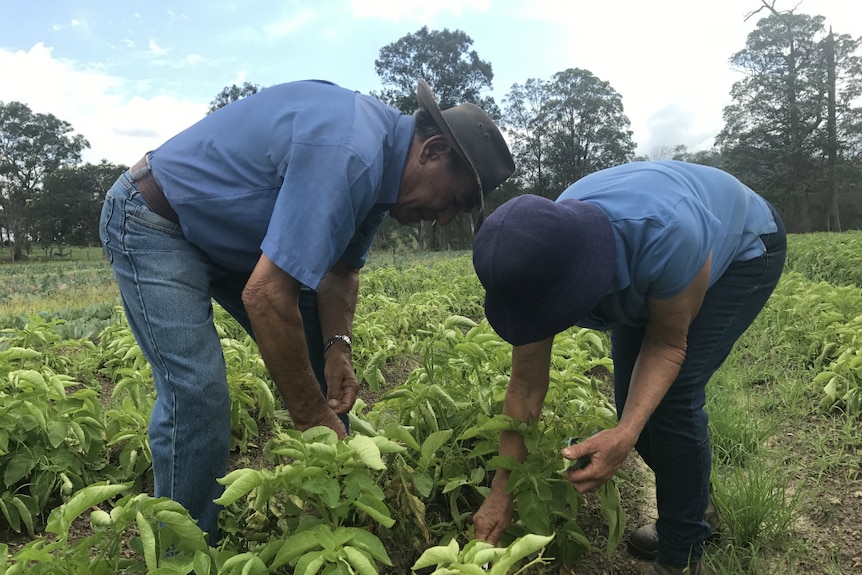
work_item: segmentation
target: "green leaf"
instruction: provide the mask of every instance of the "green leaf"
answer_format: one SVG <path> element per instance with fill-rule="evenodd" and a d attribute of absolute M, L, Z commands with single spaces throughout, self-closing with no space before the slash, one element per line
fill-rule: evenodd
<path fill-rule="evenodd" d="M 228 485 L 221 497 L 215 500 L 215 503 L 223 506 L 227 506 L 232 504 L 251 491 L 262 484 L 262 476 L 259 471 L 252 469 L 245 468 L 233 471 L 217 481 L 223 485 Z"/>
<path fill-rule="evenodd" d="M 11 502 L 18 512 L 20 518 L 27 529 L 27 531 L 30 536 L 34 536 L 33 516 L 31 512 L 20 498 L 16 496 L 12 498 Z"/>
<path fill-rule="evenodd" d="M 64 442 L 66 438 L 68 426 L 66 421 L 57 419 L 55 419 L 48 422 L 47 429 L 48 441 L 53 448 L 56 448 Z"/>
<path fill-rule="evenodd" d="M 196 575 L 208 575 L 210 572 L 212 564 L 212 558 L 205 551 L 196 551 L 195 554 L 193 564 L 194 570 Z"/>
<path fill-rule="evenodd" d="M 169 510 L 162 510 L 155 513 L 156 519 L 182 538 L 195 549 L 203 551 L 208 547 L 204 537 L 204 533 L 191 517 L 188 514 Z"/>
<path fill-rule="evenodd" d="M 427 567 L 445 565 L 459 562 L 459 547 L 456 540 L 452 539 L 447 546 L 437 546 L 427 549 L 412 566 L 411 570 L 416 571 Z"/>
<path fill-rule="evenodd" d="M 149 572 L 151 572 L 157 568 L 158 564 L 157 557 L 156 538 L 151 526 L 139 510 L 136 514 L 136 522 L 143 549 L 146 565 Z"/>
<path fill-rule="evenodd" d="M 413 483 L 417 490 L 424 498 L 428 498 L 434 487 L 434 481 L 427 473 L 415 473 L 413 476 Z"/>
<path fill-rule="evenodd" d="M 363 551 L 350 545 L 343 547 L 342 551 L 353 568 L 358 575 L 379 575 L 378 571 L 373 563 L 369 559 Z"/>
<path fill-rule="evenodd" d="M 241 575 L 265 575 L 269 572 L 266 566 L 257 556 L 250 552 L 244 552 L 229 558 L 223 564 L 219 570 L 220 573 L 229 573 L 237 567 L 242 565 Z"/>
<path fill-rule="evenodd" d="M 554 537 L 553 535 L 547 536 L 529 534 L 515 540 L 506 550 L 506 553 L 497 560 L 490 570 L 490 575 L 504 575 L 508 574 L 511 567 L 521 560 L 545 548 Z"/>
<path fill-rule="evenodd" d="M 9 460 L 4 473 L 4 482 L 7 488 L 14 485 L 20 480 L 29 474 L 35 466 L 36 462 L 31 453 L 27 451 L 19 451 Z"/>
<path fill-rule="evenodd" d="M 60 528 L 55 521 L 49 520 L 46 531 L 58 534 L 65 533 L 71 523 L 89 508 L 99 505 L 105 501 L 131 489 L 133 483 L 123 484 L 95 484 L 85 487 L 74 494 L 66 504 L 60 506 L 57 519 L 65 526 Z"/>
<path fill-rule="evenodd" d="M 369 494 L 365 493 L 352 503 L 357 508 L 364 512 L 376 521 L 385 527 L 390 528 L 396 522 L 392 518 L 389 510 L 385 503 Z"/>
<path fill-rule="evenodd" d="M 377 437 L 377 432 L 369 422 L 357 416 L 351 410 L 348 414 L 351 430 L 370 437 Z"/>
<path fill-rule="evenodd" d="M 310 575 L 316 575 L 324 563 L 323 552 L 321 551 L 317 551 L 304 554 L 297 563 L 294 572 L 295 574 Z"/>
<path fill-rule="evenodd" d="M 380 450 L 371 438 L 363 435 L 358 435 L 351 438 L 348 445 L 355 451 L 356 457 L 365 464 L 368 468 L 376 470 L 385 470 L 386 466 L 381 457 Z"/>
<path fill-rule="evenodd" d="M 386 437 L 399 441 L 412 449 L 418 450 L 420 449 L 420 445 L 410 432 L 408 428 L 398 424 L 390 424 L 385 428 L 384 433 Z"/>
<path fill-rule="evenodd" d="M 422 444 L 419 466 L 424 469 L 428 467 L 437 451 L 439 449 L 449 441 L 453 433 L 451 429 L 432 432 Z"/>
<path fill-rule="evenodd" d="M 272 570 L 294 562 L 301 556 L 307 554 L 310 550 L 321 547 L 321 530 L 329 531 L 328 527 L 321 525 L 313 529 L 299 532 L 289 537 L 277 554 L 270 567 Z"/>
<path fill-rule="evenodd" d="M 400 453 L 406 451 L 406 447 L 383 436 L 376 436 L 371 438 L 381 453 Z"/>
<path fill-rule="evenodd" d="M 343 527 L 338 530 L 348 532 L 349 536 L 347 540 L 363 550 L 373 557 L 377 561 L 389 566 L 393 565 L 383 544 L 377 536 L 370 532 L 363 529 L 351 527 Z"/>

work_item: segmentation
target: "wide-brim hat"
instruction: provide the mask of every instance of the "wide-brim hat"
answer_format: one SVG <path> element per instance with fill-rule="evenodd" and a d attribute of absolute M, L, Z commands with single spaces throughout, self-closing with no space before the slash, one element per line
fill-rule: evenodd
<path fill-rule="evenodd" d="M 595 307 L 610 288 L 616 264 L 616 247 L 611 223 L 605 213 L 594 204 L 577 200 L 563 200 L 556 202 L 540 196 L 527 194 L 505 202 L 488 217 L 476 235 L 473 248 L 473 262 L 475 270 L 486 291 L 485 314 L 490 324 L 503 339 L 515 346 L 543 340 L 577 324 Z"/>
<path fill-rule="evenodd" d="M 466 161 L 473 171 L 483 196 L 498 186 L 514 172 L 515 166 L 513 157 L 500 131 L 492 119 L 479 107 L 471 103 L 465 103 L 441 111 L 433 93 L 425 80 L 419 79 L 417 90 L 417 99 L 420 106 L 428 110 L 443 133 L 457 153 Z"/>

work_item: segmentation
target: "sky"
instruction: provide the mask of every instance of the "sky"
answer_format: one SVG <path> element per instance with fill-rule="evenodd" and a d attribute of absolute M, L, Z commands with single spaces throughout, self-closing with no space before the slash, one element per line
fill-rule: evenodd
<path fill-rule="evenodd" d="M 95 163 L 103 159 L 126 166 L 204 116 L 209 104 L 224 87 L 248 81 L 263 86 L 309 78 L 325 79 L 367 94 L 382 87 L 373 66 L 381 48 L 427 25 L 432 30 L 461 30 L 469 36 L 480 58 L 492 64 L 494 76 L 491 94 L 500 105 L 514 84 L 537 78 L 549 81 L 555 73 L 570 68 L 586 69 L 620 93 L 639 155 L 655 155 L 661 148 L 682 144 L 692 151 L 708 149 L 723 126 L 722 109 L 730 103 L 731 84 L 744 77 L 728 63 L 732 55 L 745 47 L 746 37 L 764 13 L 745 19 L 761 5 L 761 0 L 251 0 L 152 0 L 145 2 L 126 0 L 0 0 L 0 102 L 22 101 L 36 113 L 49 113 L 67 122 L 91 143 L 82 160 Z M 862 38 L 862 0 L 772 0 L 778 9 L 823 16 L 836 32 Z"/>

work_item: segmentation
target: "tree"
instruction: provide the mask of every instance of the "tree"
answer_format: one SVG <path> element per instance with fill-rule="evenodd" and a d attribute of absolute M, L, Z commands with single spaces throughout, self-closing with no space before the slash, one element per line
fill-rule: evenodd
<path fill-rule="evenodd" d="M 211 101 L 207 114 L 210 114 L 223 107 L 231 103 L 256 93 L 262 89 L 260 85 L 244 82 L 242 87 L 235 85 L 227 86 Z"/>
<path fill-rule="evenodd" d="M 572 68 L 557 73 L 547 82 L 531 79 L 523 86 L 515 85 L 506 100 L 506 119 L 512 126 L 513 146 L 523 164 L 519 169 L 519 176 L 528 191 L 554 198 L 573 182 L 590 173 L 633 160 L 635 148 L 628 118 L 624 114 L 621 96 L 606 82 L 599 79 L 587 70 Z"/>
<path fill-rule="evenodd" d="M 517 169 L 515 178 L 525 192 L 548 197 L 553 196 L 548 161 L 549 134 L 547 130 L 549 107 L 548 83 L 536 78 L 530 78 L 522 85 L 514 84 L 504 101 L 504 117 Z"/>
<path fill-rule="evenodd" d="M 730 62 L 747 76 L 734 84 L 731 93 L 733 103 L 724 109 L 725 127 L 716 139 L 725 160 L 725 167 L 773 202 L 783 214 L 790 230 L 804 232 L 825 228 L 828 221 L 835 221 L 835 215 L 829 216 L 832 203 L 830 179 L 844 172 L 839 169 L 828 169 L 830 142 L 826 121 L 829 114 L 830 73 L 827 52 L 827 37 L 823 17 L 778 10 L 764 1 L 762 8 L 769 12 L 749 35 L 744 49 L 733 56 Z M 855 54 L 861 42 L 846 35 L 835 35 L 831 43 L 834 54 L 834 71 L 836 79 L 834 164 L 846 161 L 845 151 L 858 144 L 859 109 L 852 105 L 862 92 L 862 60 Z"/>
<path fill-rule="evenodd" d="M 689 162 L 718 168 L 722 168 L 723 164 L 723 159 L 720 150 L 713 148 L 709 150 L 701 150 L 694 152 L 689 152 L 686 145 L 678 144 L 674 146 L 663 146 L 655 148 L 650 154 L 644 157 L 639 157 L 635 159 L 640 161 L 657 160 L 672 160 Z"/>
<path fill-rule="evenodd" d="M 33 222 L 27 219 L 27 205 L 42 184 L 45 175 L 64 166 L 70 166 L 79 162 L 82 150 L 90 146 L 82 135 L 70 135 L 73 130 L 70 124 L 50 114 L 33 113 L 27 105 L 19 102 L 0 103 L 0 209 L 7 234 L 14 243 L 13 260 L 21 258 L 23 245 L 28 242 Z"/>
<path fill-rule="evenodd" d="M 469 36 L 460 30 L 429 31 L 427 26 L 382 48 L 375 62 L 375 69 L 384 87 L 382 91 L 373 95 L 406 114 L 412 114 L 417 106 L 416 96 L 417 80 L 423 78 L 429 83 L 441 108 L 445 109 L 470 101 L 481 107 L 495 120 L 499 119 L 501 112 L 491 96 L 482 96 L 482 91 L 492 87 L 493 72 L 491 64 L 481 59 L 476 51 L 471 49 L 473 42 Z M 472 240 L 472 226 L 468 215 L 459 215 L 446 229 L 439 226 L 431 227 L 425 222 L 420 223 L 416 239 L 419 249 L 430 247 L 441 249 L 470 247 Z M 396 242 L 404 245 L 412 242 Z M 386 230 L 391 237 L 392 230 Z M 397 240 L 390 238 L 390 243 Z"/>
<path fill-rule="evenodd" d="M 473 41 L 467 34 L 459 30 L 430 31 L 426 25 L 416 32 L 405 36 L 381 49 L 379 56 L 375 61 L 375 69 L 384 87 L 383 91 L 373 95 L 409 115 L 416 109 L 416 88 L 418 79 L 423 78 L 429 83 L 442 110 L 466 102 L 471 102 L 481 107 L 493 118 L 499 118 L 499 111 L 492 97 L 482 96 L 481 91 L 492 88 L 493 72 L 491 64 L 481 59 L 476 51 L 471 49 Z"/>
<path fill-rule="evenodd" d="M 120 174 L 126 170 L 127 166 L 115 165 L 104 160 L 98 164 L 86 164 L 75 167 L 63 167 L 51 173 L 47 174 L 40 189 L 36 192 L 29 206 L 29 211 L 33 224 L 32 231 L 37 242 L 48 250 L 57 245 L 67 245 L 84 246 L 100 243 L 98 224 L 105 193 Z"/>

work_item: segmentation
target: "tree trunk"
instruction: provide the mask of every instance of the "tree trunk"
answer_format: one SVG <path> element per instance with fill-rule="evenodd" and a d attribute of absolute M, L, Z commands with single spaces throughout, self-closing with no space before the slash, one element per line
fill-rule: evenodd
<path fill-rule="evenodd" d="M 834 39 L 831 28 L 826 39 L 825 47 L 827 66 L 827 89 L 828 93 L 827 128 L 828 137 L 827 146 L 827 182 L 826 189 L 829 199 L 827 206 L 827 230 L 841 232 L 841 226 L 838 205 L 838 193 L 836 179 L 838 149 L 836 111 L 836 67 L 834 51 Z"/>

